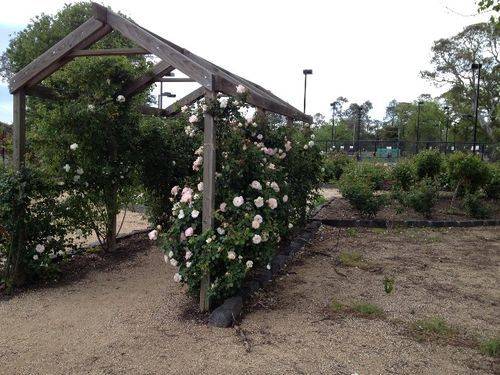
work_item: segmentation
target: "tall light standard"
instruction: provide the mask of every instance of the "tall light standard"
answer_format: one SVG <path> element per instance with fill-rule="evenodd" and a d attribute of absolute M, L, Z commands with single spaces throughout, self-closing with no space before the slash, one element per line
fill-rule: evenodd
<path fill-rule="evenodd" d="M 445 154 L 447 153 L 448 149 L 448 134 L 450 122 L 450 113 L 449 115 L 450 108 L 449 106 L 445 106 L 444 109 L 446 114 L 445 133 Z"/>
<path fill-rule="evenodd" d="M 334 144 L 335 138 L 335 112 L 338 104 L 341 104 L 337 101 L 335 101 L 330 104 L 332 108 L 332 145 Z"/>
<path fill-rule="evenodd" d="M 473 151 L 474 155 L 476 152 L 477 134 L 478 112 L 478 108 L 480 91 L 480 77 L 482 64 L 478 63 L 473 63 L 471 66 L 473 73 L 477 70 L 478 70 L 477 79 L 477 84 L 475 96 L 475 117 L 474 122 L 473 143 Z"/>
<path fill-rule="evenodd" d="M 418 101 L 417 110 L 417 118 L 416 137 L 416 153 L 420 152 L 419 151 L 420 133 L 420 116 L 421 106 L 425 103 L 422 101 Z"/>
<path fill-rule="evenodd" d="M 312 75 L 313 73 L 312 69 L 305 69 L 303 70 L 304 78 L 304 96 L 303 111 L 305 114 L 306 110 L 306 100 L 307 82 L 307 77 L 308 75 Z"/>

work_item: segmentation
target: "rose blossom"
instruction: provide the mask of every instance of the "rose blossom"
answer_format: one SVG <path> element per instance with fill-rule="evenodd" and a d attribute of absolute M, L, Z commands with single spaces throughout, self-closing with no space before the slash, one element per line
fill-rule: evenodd
<path fill-rule="evenodd" d="M 187 111 L 188 109 L 188 107 L 186 106 L 182 106 L 181 108 L 181 112 L 183 112 L 183 113 Z"/>
<path fill-rule="evenodd" d="M 199 216 L 200 212 L 197 210 L 193 210 L 191 213 L 192 218 L 197 218 Z"/>
<path fill-rule="evenodd" d="M 264 199 L 261 197 L 259 197 L 254 200 L 255 207 L 256 206 L 258 208 L 262 207 L 264 204 Z"/>
<path fill-rule="evenodd" d="M 186 237 L 189 237 L 193 235 L 194 231 L 192 227 L 190 227 L 186 229 L 184 233 Z"/>
<path fill-rule="evenodd" d="M 180 282 L 182 280 L 182 276 L 178 273 L 177 272 L 174 276 L 174 281 L 176 282 Z"/>
<path fill-rule="evenodd" d="M 288 195 L 284 195 L 282 199 L 284 203 L 285 201 L 285 204 L 288 200 L 289 199 Z"/>
<path fill-rule="evenodd" d="M 37 244 L 39 245 L 36 245 L 35 249 L 37 253 L 41 254 L 42 253 L 45 251 L 45 246 L 41 244 Z"/>
<path fill-rule="evenodd" d="M 261 243 L 262 239 L 260 235 L 256 234 L 252 237 L 252 241 L 254 244 L 258 244 Z"/>
<path fill-rule="evenodd" d="M 223 109 L 227 107 L 228 102 L 229 98 L 228 97 L 218 98 L 220 108 Z"/>
<path fill-rule="evenodd" d="M 225 212 L 226 210 L 227 204 L 224 202 L 220 204 L 219 208 L 221 212 Z"/>
<path fill-rule="evenodd" d="M 217 232 L 219 235 L 223 235 L 225 232 L 225 230 L 223 228 L 219 227 L 217 228 Z"/>
<path fill-rule="evenodd" d="M 197 115 L 191 115 L 188 120 L 191 123 L 195 123 L 199 121 Z"/>
<path fill-rule="evenodd" d="M 181 209 L 178 214 L 178 219 L 183 219 L 185 216 L 185 214 L 183 210 Z"/>
<path fill-rule="evenodd" d="M 262 186 L 260 182 L 255 180 L 251 183 L 251 187 L 254 189 L 258 190 L 262 190 Z"/>
<path fill-rule="evenodd" d="M 252 227 L 253 229 L 257 229 L 261 226 L 260 225 L 259 221 L 255 220 L 253 220 L 252 223 Z"/>
<path fill-rule="evenodd" d="M 246 267 L 248 268 L 252 268 L 253 266 L 253 261 L 249 260 L 246 262 Z"/>
<path fill-rule="evenodd" d="M 70 150 L 74 151 L 78 148 L 78 144 L 76 143 L 74 143 L 70 145 Z"/>
<path fill-rule="evenodd" d="M 189 251 L 186 251 L 185 255 L 185 259 L 188 260 L 191 258 L 192 254 L 192 252 L 188 250 Z"/>
<path fill-rule="evenodd" d="M 171 195 L 176 196 L 178 193 L 180 189 L 180 187 L 176 185 L 177 186 L 172 187 L 171 191 Z"/>
<path fill-rule="evenodd" d="M 192 263 L 193 262 L 186 262 L 186 267 L 189 268 L 191 267 Z"/>
<path fill-rule="evenodd" d="M 116 99 L 117 101 L 117 102 L 121 103 L 125 102 L 125 97 L 122 95 L 118 95 Z"/>
<path fill-rule="evenodd" d="M 153 241 L 157 240 L 158 236 L 158 231 L 156 230 L 154 230 L 148 233 L 148 235 L 149 239 Z"/>
<path fill-rule="evenodd" d="M 227 254 L 228 259 L 233 260 L 236 258 L 236 253 L 233 251 L 228 251 L 228 256 Z"/>
<path fill-rule="evenodd" d="M 165 254 L 164 257 L 164 261 L 168 264 L 169 263 L 169 259 L 168 255 Z"/>
<path fill-rule="evenodd" d="M 263 221 L 263 219 L 261 215 L 257 214 L 257 216 L 256 214 L 253 220 L 257 221 L 260 225 Z"/>
<path fill-rule="evenodd" d="M 240 84 L 236 86 L 236 90 L 238 94 L 242 94 L 246 93 L 247 89 L 246 87 Z"/>
<path fill-rule="evenodd" d="M 290 140 L 289 142 L 288 140 L 285 144 L 285 149 L 287 152 L 290 151 L 290 150 L 292 147 Z"/>
<path fill-rule="evenodd" d="M 276 182 L 272 182 L 270 185 L 272 189 L 276 192 L 279 192 L 280 190 L 280 189 L 277 183 Z"/>
<path fill-rule="evenodd" d="M 241 196 L 236 196 L 238 197 L 234 197 L 233 201 L 233 205 L 236 207 L 240 207 L 244 202 L 244 198 Z"/>
<path fill-rule="evenodd" d="M 177 260 L 176 260 L 172 258 L 171 260 L 170 258 L 170 263 L 172 266 L 177 267 L 178 265 L 178 264 Z"/>
<path fill-rule="evenodd" d="M 200 192 L 203 191 L 203 182 L 199 182 L 197 186 L 199 192 L 200 190 Z"/>
<path fill-rule="evenodd" d="M 275 198 L 271 198 L 267 201 L 268 203 L 268 205 L 271 209 L 275 209 L 278 205 L 278 203 L 276 199 Z"/>

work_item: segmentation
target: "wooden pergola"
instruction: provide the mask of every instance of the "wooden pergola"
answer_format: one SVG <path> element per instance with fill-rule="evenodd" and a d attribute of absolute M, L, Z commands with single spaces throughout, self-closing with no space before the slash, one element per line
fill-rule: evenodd
<path fill-rule="evenodd" d="M 226 70 L 163 38 L 98 4 L 92 2 L 93 16 L 13 76 L 9 83 L 9 89 L 13 97 L 13 165 L 15 170 L 20 170 L 24 164 L 26 134 L 26 95 L 52 99 L 61 98 L 62 94 L 40 84 L 43 80 L 75 58 L 83 56 L 98 56 L 151 54 L 156 56 L 162 61 L 153 66 L 151 70 L 128 86 L 123 88 L 122 95 L 129 98 L 144 90 L 156 82 L 175 82 L 183 79 L 163 78 L 176 69 L 188 76 L 187 80 L 199 83 L 202 86 L 163 110 L 147 106 L 141 112 L 150 115 L 169 116 L 176 115 L 182 106 L 190 105 L 204 97 L 208 100 L 215 99 L 218 92 L 231 96 L 237 95 L 237 85 L 243 85 L 247 91 L 246 101 L 261 111 L 269 111 L 285 116 L 290 124 L 294 120 L 311 123 L 313 119 L 262 87 Z M 204 185 L 202 223 L 202 231 L 213 229 L 213 217 L 215 193 L 215 133 L 213 117 L 207 113 L 204 117 L 204 154 L 203 181 Z M 137 45 L 137 48 L 100 50 L 88 48 L 114 30 Z M 201 285 L 200 298 L 200 307 L 203 312 L 209 309 L 207 293 L 210 279 L 206 274 Z"/>

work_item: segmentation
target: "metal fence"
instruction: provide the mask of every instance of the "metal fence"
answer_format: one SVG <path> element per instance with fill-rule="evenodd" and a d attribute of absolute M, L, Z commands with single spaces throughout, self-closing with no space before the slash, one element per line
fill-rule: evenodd
<path fill-rule="evenodd" d="M 322 150 L 328 153 L 330 152 L 339 151 L 355 156 L 359 155 L 360 158 L 396 159 L 400 157 L 410 156 L 426 149 L 435 149 L 446 154 L 459 151 L 468 152 L 473 152 L 473 142 L 451 142 L 429 141 L 412 142 L 406 141 L 392 141 L 370 140 L 348 141 L 317 140 L 317 143 Z M 491 160 L 496 160 L 500 153 L 500 143 L 476 143 L 476 153 L 484 159 Z"/>

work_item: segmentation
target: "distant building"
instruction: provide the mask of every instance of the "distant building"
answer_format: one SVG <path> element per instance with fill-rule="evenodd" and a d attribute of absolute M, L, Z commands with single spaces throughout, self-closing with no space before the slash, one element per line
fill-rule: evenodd
<path fill-rule="evenodd" d="M 4 134 L 8 135 L 6 136 L 11 136 L 12 134 L 12 126 L 6 123 L 0 121 L 0 137 Z"/>

